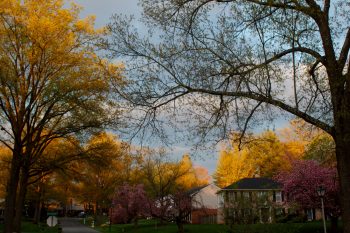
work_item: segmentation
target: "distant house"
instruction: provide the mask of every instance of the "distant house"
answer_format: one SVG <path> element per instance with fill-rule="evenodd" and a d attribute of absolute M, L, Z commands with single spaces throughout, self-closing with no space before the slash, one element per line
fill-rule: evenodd
<path fill-rule="evenodd" d="M 213 224 L 217 223 L 217 211 L 218 209 L 217 192 L 221 189 L 214 184 L 210 184 L 202 186 L 191 189 L 186 193 L 191 197 L 192 206 L 191 213 L 188 218 L 188 222 L 194 224 Z"/>
<path fill-rule="evenodd" d="M 283 199 L 282 185 L 274 180 L 267 178 L 244 178 L 222 189 L 218 193 L 219 202 L 218 217 L 218 223 L 234 224 L 255 223 L 271 223 L 275 221 L 275 217 L 284 213 L 284 209 L 282 205 Z"/>

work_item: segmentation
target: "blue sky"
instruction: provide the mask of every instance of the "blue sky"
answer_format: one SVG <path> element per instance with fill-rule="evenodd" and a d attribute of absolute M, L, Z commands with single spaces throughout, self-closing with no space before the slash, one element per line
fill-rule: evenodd
<path fill-rule="evenodd" d="M 74 2 L 78 4 L 84 8 L 81 16 L 84 17 L 88 15 L 96 15 L 96 27 L 100 27 L 108 23 L 111 15 L 115 13 L 129 15 L 141 16 L 141 9 L 138 5 L 138 0 L 74 0 Z"/>

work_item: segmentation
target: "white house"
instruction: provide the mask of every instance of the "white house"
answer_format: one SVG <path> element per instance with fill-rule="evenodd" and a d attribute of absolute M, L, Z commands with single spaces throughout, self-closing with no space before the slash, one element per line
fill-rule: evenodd
<path fill-rule="evenodd" d="M 192 204 L 192 208 L 191 213 L 189 217 L 189 222 L 193 224 L 200 224 L 217 223 L 217 215 L 218 205 L 217 192 L 221 189 L 214 184 L 209 184 L 203 186 L 197 187 L 192 189 L 187 192 L 191 198 Z"/>

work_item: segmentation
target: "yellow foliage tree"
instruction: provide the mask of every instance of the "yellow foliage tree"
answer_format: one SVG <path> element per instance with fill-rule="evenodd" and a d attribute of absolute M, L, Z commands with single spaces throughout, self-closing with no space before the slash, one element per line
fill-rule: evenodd
<path fill-rule="evenodd" d="M 105 100 L 110 89 L 110 81 L 119 80 L 120 67 L 110 64 L 96 55 L 94 51 L 94 43 L 102 31 L 95 30 L 93 25 L 94 17 L 79 19 L 80 8 L 74 4 L 69 8 L 65 8 L 63 0 L 0 0 L 0 119 L 3 135 L 0 135 L 0 141 L 12 151 L 12 158 L 7 186 L 5 209 L 5 233 L 20 232 L 21 215 L 26 191 L 30 166 L 38 160 L 47 146 L 56 138 L 63 137 L 86 129 L 98 127 L 105 123 L 109 114 L 105 111 L 109 106 Z"/>
<path fill-rule="evenodd" d="M 249 135 L 245 138 L 246 142 L 240 152 L 237 144 L 233 142 L 231 149 L 225 149 L 220 152 L 220 156 L 214 178 L 216 182 L 219 186 L 226 186 L 242 178 L 255 176 L 268 177 L 272 177 L 280 171 L 289 169 L 291 165 L 291 161 L 297 159 L 301 159 L 304 154 L 306 145 L 305 140 L 298 140 L 299 137 L 292 134 L 289 129 L 284 131 L 284 135 L 288 135 L 288 140 L 284 141 L 281 141 L 276 133 L 272 131 L 265 131 L 257 135 Z"/>
<path fill-rule="evenodd" d="M 213 176 L 216 184 L 220 187 L 225 187 L 243 178 L 250 177 L 254 174 L 254 169 L 253 165 L 248 162 L 249 157 L 249 153 L 247 149 L 239 150 L 237 146 L 226 149 L 225 150 L 221 150 L 219 159 L 218 161 L 216 170 Z"/>
<path fill-rule="evenodd" d="M 332 166 L 336 166 L 335 149 L 335 143 L 333 139 L 329 134 L 322 130 L 314 126 L 309 124 L 301 119 L 296 119 L 290 120 L 289 126 L 280 130 L 280 134 L 282 139 L 286 145 L 289 152 L 293 155 L 295 159 L 312 159 L 317 161 L 325 165 Z"/>
<path fill-rule="evenodd" d="M 78 182 L 73 191 L 76 198 L 82 202 L 91 204 L 96 207 L 94 210 L 96 214 L 101 214 L 102 208 L 107 208 L 110 206 L 112 198 L 117 187 L 125 183 L 133 183 L 133 171 L 138 166 L 137 159 L 132 156 L 129 152 L 129 145 L 125 143 L 120 142 L 118 138 L 114 135 L 103 132 L 93 136 L 89 141 L 86 148 L 89 158 L 78 164 L 80 177 L 76 179 Z"/>
<path fill-rule="evenodd" d="M 275 132 L 271 131 L 266 131 L 261 134 L 252 137 L 251 142 L 247 144 L 248 154 L 249 152 L 247 163 L 251 164 L 254 169 L 254 174 L 263 177 L 271 177 L 279 171 L 284 169 L 288 169 L 291 159 L 288 158 L 289 154 L 287 152 L 285 144 L 281 142 Z"/>
<path fill-rule="evenodd" d="M 11 158 L 11 151 L 7 148 L 3 146 L 0 146 L 0 199 L 4 199 L 5 198 L 6 190 L 6 182 L 8 178 L 8 176 Z"/>
<path fill-rule="evenodd" d="M 209 181 L 208 176 L 198 176 L 200 172 L 203 172 L 203 168 L 197 167 L 197 170 L 193 165 L 191 158 L 189 155 L 185 154 L 182 158 L 182 159 L 179 163 L 180 167 L 180 171 L 183 175 L 179 177 L 176 181 L 176 183 L 184 189 L 187 190 L 191 188 L 192 188 L 208 184 Z"/>

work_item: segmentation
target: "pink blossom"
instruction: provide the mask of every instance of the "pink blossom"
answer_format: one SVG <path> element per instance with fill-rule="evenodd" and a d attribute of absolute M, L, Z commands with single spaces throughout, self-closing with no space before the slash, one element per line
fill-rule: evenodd
<path fill-rule="evenodd" d="M 325 167 L 320 165 L 316 162 L 311 160 L 297 160 L 292 162 L 292 170 L 280 172 L 275 178 L 278 181 L 283 184 L 283 190 L 285 194 L 287 203 L 297 203 L 302 208 L 320 208 L 321 203 L 316 191 L 319 186 L 323 186 L 326 190 L 324 200 L 326 212 L 334 216 L 340 216 L 339 199 L 339 188 L 337 172 L 335 168 Z"/>
<path fill-rule="evenodd" d="M 136 185 L 132 186 L 127 184 L 120 187 L 116 193 L 114 197 L 112 205 L 113 205 L 112 216 L 112 222 L 117 223 L 129 223 L 134 220 L 135 220 L 139 217 L 147 215 L 147 208 L 143 208 L 148 201 L 143 185 Z"/>

